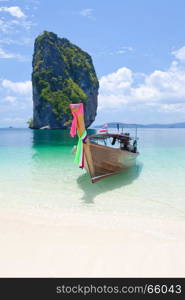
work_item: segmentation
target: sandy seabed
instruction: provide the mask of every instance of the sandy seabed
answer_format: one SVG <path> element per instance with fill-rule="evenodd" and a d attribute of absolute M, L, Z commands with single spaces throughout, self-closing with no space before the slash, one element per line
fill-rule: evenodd
<path fill-rule="evenodd" d="M 2 208 L 0 214 L 0 277 L 185 277 L 185 221 L 166 220 L 153 217 L 131 216 L 120 214 L 100 213 L 94 214 L 76 213 L 67 211 L 63 212 L 56 212 L 45 209 L 14 209 Z"/>

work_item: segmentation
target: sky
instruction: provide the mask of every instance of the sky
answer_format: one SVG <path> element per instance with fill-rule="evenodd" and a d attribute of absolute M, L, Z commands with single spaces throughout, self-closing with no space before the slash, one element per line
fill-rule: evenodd
<path fill-rule="evenodd" d="M 27 127 L 26 121 L 32 117 L 32 89 L 31 80 L 33 47 L 35 38 L 45 30 L 54 32 L 61 37 L 65 37 L 89 53 L 92 57 L 94 65 L 100 84 L 98 100 L 98 112 L 94 125 L 106 122 L 149 123 L 162 123 L 185 122 L 185 20 L 184 16 L 185 8 L 185 0 L 108 0 L 67 0 L 0 0 L 0 127 Z"/>

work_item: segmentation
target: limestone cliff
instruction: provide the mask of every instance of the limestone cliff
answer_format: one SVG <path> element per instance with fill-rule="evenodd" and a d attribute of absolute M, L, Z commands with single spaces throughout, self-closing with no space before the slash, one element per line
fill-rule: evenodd
<path fill-rule="evenodd" d="M 90 55 L 85 52 L 75 45 L 71 43 L 65 38 L 60 38 L 54 33 L 45 31 L 45 32 L 37 37 L 35 41 L 33 59 L 32 85 L 33 87 L 33 121 L 31 127 L 34 128 L 40 128 L 44 126 L 47 126 L 52 129 L 57 128 L 64 128 L 70 124 L 71 120 L 71 114 L 69 108 L 69 103 L 74 103 L 83 102 L 85 109 L 85 119 L 86 127 L 90 126 L 95 119 L 97 108 L 97 100 L 99 84 Z"/>

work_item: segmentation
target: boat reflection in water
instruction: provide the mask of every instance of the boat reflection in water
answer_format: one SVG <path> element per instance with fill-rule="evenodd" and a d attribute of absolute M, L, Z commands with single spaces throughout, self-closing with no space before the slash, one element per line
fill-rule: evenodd
<path fill-rule="evenodd" d="M 80 176 L 77 180 L 77 182 L 79 186 L 83 192 L 83 195 L 81 199 L 85 202 L 83 203 L 89 204 L 94 203 L 94 199 L 99 195 L 105 193 L 109 191 L 115 190 L 131 184 L 139 177 L 142 170 L 143 166 L 141 163 L 137 163 L 137 164 L 129 168 L 124 170 L 124 171 L 114 175 L 115 176 L 108 177 L 101 181 L 98 181 L 95 186 L 90 183 L 88 174 L 84 174 Z M 124 195 L 123 193 L 123 197 L 124 199 Z"/>

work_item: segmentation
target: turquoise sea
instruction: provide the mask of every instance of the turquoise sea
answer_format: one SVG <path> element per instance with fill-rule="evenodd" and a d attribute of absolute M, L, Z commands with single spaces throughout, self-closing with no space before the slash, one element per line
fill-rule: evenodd
<path fill-rule="evenodd" d="M 0 129 L 0 206 L 3 207 L 24 209 L 27 208 L 38 208 L 61 211 L 80 212 L 84 213 L 88 211 L 95 214 L 99 212 L 107 213 L 121 213 L 124 215 L 151 216 L 174 219 L 185 219 L 185 129 L 138 129 L 140 155 L 136 166 L 120 174 L 112 176 L 94 184 L 92 184 L 86 171 L 80 169 L 73 162 L 74 158 L 71 152 L 74 144 L 78 141 L 70 137 L 68 130 L 53 130 L 5 129 Z M 90 130 L 91 133 L 95 131 Z"/>

